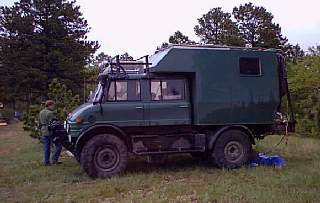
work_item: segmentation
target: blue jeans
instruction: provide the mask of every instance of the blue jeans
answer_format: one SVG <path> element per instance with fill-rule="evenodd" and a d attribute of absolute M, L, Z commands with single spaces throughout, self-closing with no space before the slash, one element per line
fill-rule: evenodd
<path fill-rule="evenodd" d="M 44 163 L 46 164 L 50 163 L 50 159 L 51 147 L 52 139 L 48 136 L 43 136 L 43 145 L 44 159 Z M 62 148 L 61 144 L 59 143 L 55 143 L 55 150 L 51 158 L 52 162 L 57 162 L 59 158 Z"/>

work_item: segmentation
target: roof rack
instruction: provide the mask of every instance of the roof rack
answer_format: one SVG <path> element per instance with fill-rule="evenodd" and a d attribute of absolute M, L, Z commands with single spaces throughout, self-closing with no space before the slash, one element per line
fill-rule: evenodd
<path fill-rule="evenodd" d="M 137 66 L 142 65 L 146 67 L 142 69 L 145 71 L 143 72 L 149 74 L 149 65 L 151 65 L 151 63 L 149 63 L 149 55 L 146 55 L 139 58 L 135 60 L 131 61 L 121 61 L 119 55 L 117 55 L 111 59 L 110 62 L 106 63 L 105 65 L 108 76 L 112 78 L 123 78 L 127 77 L 128 74 L 138 74 L 142 72 L 139 70 L 127 70 L 123 67 L 126 66 L 132 66 L 136 65 Z M 142 59 L 146 60 L 143 62 L 139 61 Z"/>
<path fill-rule="evenodd" d="M 164 48 L 159 49 L 156 53 L 160 51 L 161 51 L 172 48 L 191 48 L 198 49 L 196 48 L 209 49 L 222 49 L 239 50 L 243 50 L 262 51 L 270 51 L 272 50 L 279 51 L 279 49 L 273 48 L 254 47 L 245 47 L 233 46 L 229 46 L 221 44 L 169 44 L 169 46 Z"/>

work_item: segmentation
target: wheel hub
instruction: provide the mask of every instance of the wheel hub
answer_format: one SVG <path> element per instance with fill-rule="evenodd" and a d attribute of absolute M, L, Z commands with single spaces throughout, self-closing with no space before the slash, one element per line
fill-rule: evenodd
<path fill-rule="evenodd" d="M 227 144 L 224 148 L 224 153 L 226 157 L 227 160 L 231 162 L 236 162 L 240 160 L 243 156 L 244 152 L 244 149 L 240 142 L 234 141 L 232 141 L 228 143 Z"/>
<path fill-rule="evenodd" d="M 117 165 L 119 162 L 119 154 L 117 150 L 117 149 L 112 146 L 102 146 L 104 147 L 100 147 L 95 153 L 94 160 L 95 165 L 104 171 L 110 171 L 114 169 Z"/>

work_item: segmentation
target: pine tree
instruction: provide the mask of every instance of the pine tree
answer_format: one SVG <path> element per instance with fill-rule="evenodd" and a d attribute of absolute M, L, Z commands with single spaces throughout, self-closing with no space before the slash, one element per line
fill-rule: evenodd
<path fill-rule="evenodd" d="M 316 45 L 316 46 L 309 47 L 308 49 L 309 55 L 313 56 L 317 56 L 320 57 L 320 45 Z"/>
<path fill-rule="evenodd" d="M 173 35 L 169 37 L 169 43 L 174 44 L 190 44 L 188 45 L 197 44 L 194 41 L 190 40 L 188 36 L 184 35 L 181 31 L 177 30 L 179 31 L 176 31 Z"/>
<path fill-rule="evenodd" d="M 157 53 L 159 50 L 167 48 L 170 46 L 168 42 L 163 42 L 161 46 L 157 46 L 155 53 Z"/>
<path fill-rule="evenodd" d="M 289 43 L 283 47 L 283 50 L 286 57 L 286 61 L 288 62 L 297 63 L 298 60 L 303 58 L 305 55 L 304 51 L 301 48 L 299 44 L 293 45 Z"/>
<path fill-rule="evenodd" d="M 283 49 L 288 40 L 282 35 L 281 31 L 281 27 L 277 24 L 273 23 L 273 16 L 269 11 L 268 13 L 264 7 L 254 6 L 251 2 L 240 6 L 233 9 L 233 15 L 236 20 L 237 26 L 240 31 L 241 36 L 244 41 L 246 46 L 255 47 L 272 48 L 276 48 Z"/>
<path fill-rule="evenodd" d="M 212 44 L 219 44 L 231 46 L 243 46 L 243 41 L 240 36 L 239 31 L 235 23 L 231 19 L 231 14 L 223 12 L 219 6 L 218 8 L 214 8 L 200 18 L 198 20 L 199 25 L 196 25 L 194 29 L 197 36 L 199 36 L 202 42 Z"/>
<path fill-rule="evenodd" d="M 74 108 L 80 104 L 80 100 L 79 95 L 74 95 L 72 91 L 71 90 L 67 88 L 67 86 L 57 79 L 55 77 L 49 85 L 49 89 L 48 98 L 53 100 L 56 102 L 55 107 L 56 105 L 57 116 L 59 120 L 65 120 L 67 116 Z"/>
<path fill-rule="evenodd" d="M 65 120 L 68 114 L 76 107 L 80 104 L 80 100 L 79 95 L 75 94 L 69 89 L 67 87 L 64 83 L 55 78 L 49 85 L 48 98 L 54 100 L 56 105 L 56 114 L 57 118 L 61 121 Z M 24 130 L 29 132 L 31 137 L 36 138 L 40 138 L 39 123 L 39 113 L 44 107 L 44 105 L 34 104 L 29 106 L 31 107 L 24 113 L 23 122 L 24 120 L 24 127 L 23 125 Z"/>
<path fill-rule="evenodd" d="M 121 55 L 120 56 L 120 60 L 125 61 L 132 61 L 133 59 L 133 57 L 129 54 L 127 52 Z"/>
<path fill-rule="evenodd" d="M 32 95 L 35 99 L 40 96 L 46 97 L 50 83 L 54 78 L 58 78 L 66 84 L 70 88 L 76 91 L 80 92 L 84 75 L 84 71 L 85 65 L 89 63 L 92 58 L 94 53 L 99 46 L 97 42 L 87 40 L 87 34 L 90 30 L 87 22 L 83 17 L 79 6 L 77 6 L 75 1 L 63 0 L 21 0 L 10 7 L 0 7 L 0 48 L 1 62 L 0 77 L 1 85 L 5 86 L 5 90 L 10 97 L 15 98 L 23 97 L 24 100 L 33 100 Z"/>
<path fill-rule="evenodd" d="M 161 49 L 167 48 L 168 47 L 172 44 L 178 44 L 193 45 L 197 44 L 197 43 L 189 39 L 189 37 L 185 35 L 180 31 L 179 30 L 174 33 L 174 34 L 169 37 L 168 42 L 164 42 L 160 47 L 158 45 L 156 52 Z"/>
<path fill-rule="evenodd" d="M 93 65 L 98 65 L 105 62 L 109 61 L 112 57 L 104 53 L 105 52 L 100 52 L 95 58 L 93 62 L 95 64 Z"/>

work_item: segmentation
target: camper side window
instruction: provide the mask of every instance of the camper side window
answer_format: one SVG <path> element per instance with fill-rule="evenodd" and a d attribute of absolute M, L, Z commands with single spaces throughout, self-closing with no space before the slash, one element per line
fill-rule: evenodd
<path fill-rule="evenodd" d="M 258 58 L 240 57 L 239 62 L 240 74 L 243 75 L 260 76 L 261 74 L 261 68 L 260 59 Z"/>
<path fill-rule="evenodd" d="M 185 98 L 185 89 L 186 85 L 185 80 L 181 79 L 168 79 L 164 80 L 152 80 L 151 83 L 151 98 L 153 101 L 166 100 L 184 100 Z"/>
<path fill-rule="evenodd" d="M 162 80 L 162 96 L 163 100 L 183 100 L 184 98 L 185 83 L 184 80 Z"/>

